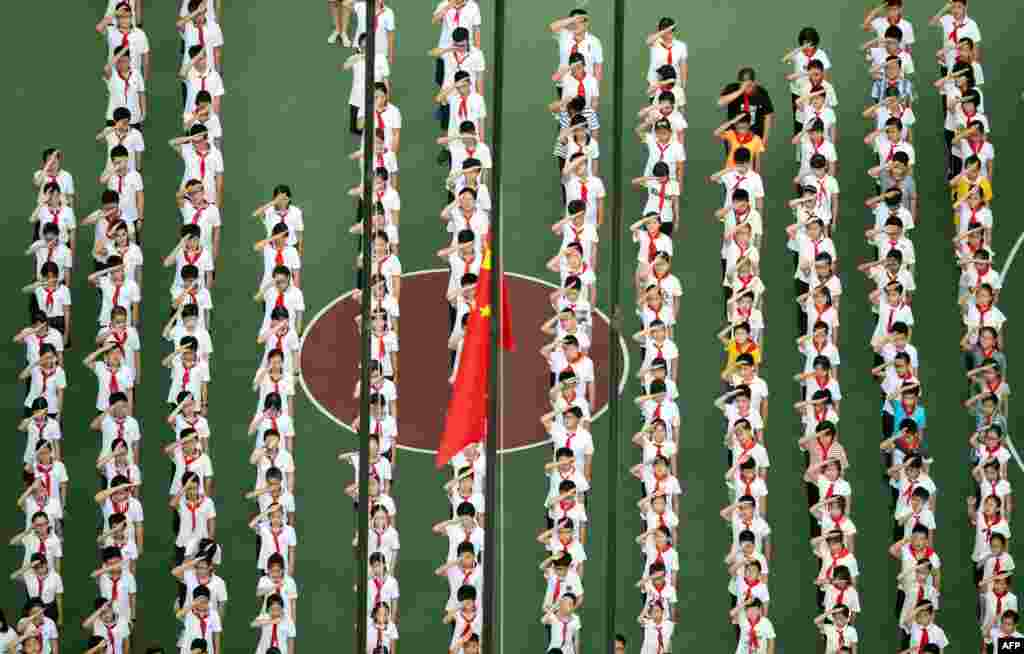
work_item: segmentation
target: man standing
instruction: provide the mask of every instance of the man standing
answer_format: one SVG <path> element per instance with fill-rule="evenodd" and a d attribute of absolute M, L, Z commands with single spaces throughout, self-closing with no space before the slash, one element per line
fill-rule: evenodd
<path fill-rule="evenodd" d="M 766 90 L 756 82 L 755 71 L 750 67 L 741 68 L 738 74 L 738 81 L 728 84 L 721 92 L 718 102 L 718 106 L 727 108 L 728 119 L 732 119 L 742 113 L 750 114 L 752 132 L 760 137 L 766 149 L 769 143 L 769 135 L 774 123 L 774 107 L 771 99 Z"/>

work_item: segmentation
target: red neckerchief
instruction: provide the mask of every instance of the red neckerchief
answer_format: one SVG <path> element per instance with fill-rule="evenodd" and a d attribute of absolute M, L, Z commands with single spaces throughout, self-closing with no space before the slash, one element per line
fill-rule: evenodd
<path fill-rule="evenodd" d="M 197 527 L 197 519 L 196 512 L 202 504 L 204 500 L 204 496 L 200 496 L 197 501 L 193 502 L 186 501 L 186 507 L 190 514 L 191 518 L 191 529 L 194 533 Z M 186 459 L 186 469 L 190 462 L 190 461 Z"/>
<path fill-rule="evenodd" d="M 586 78 L 586 73 L 584 70 L 582 76 L 578 76 L 574 75 L 572 76 L 578 81 L 577 96 L 585 98 L 586 96 L 586 89 L 584 81 Z"/>
<path fill-rule="evenodd" d="M 953 28 L 948 37 L 951 42 L 955 45 L 957 45 L 959 41 L 958 34 L 959 29 L 966 25 L 966 19 L 958 22 L 954 18 Z"/>
<path fill-rule="evenodd" d="M 890 309 L 887 321 L 887 333 L 891 333 L 892 331 L 895 316 L 899 309 L 900 309 L 904 306 L 901 300 L 898 304 L 890 308 Z"/>
<path fill-rule="evenodd" d="M 844 545 L 838 554 L 839 555 L 830 553 L 831 558 L 831 562 L 826 571 L 826 576 L 831 578 L 834 570 L 837 565 L 839 560 L 850 554 L 848 550 Z"/>
<path fill-rule="evenodd" d="M 670 550 L 671 546 L 667 544 L 664 548 L 656 545 L 655 547 L 656 557 L 655 561 L 659 563 L 664 563 L 663 557 L 664 553 Z"/>
<path fill-rule="evenodd" d="M 122 74 L 120 70 L 115 66 L 115 71 L 117 75 L 121 80 L 123 85 L 124 93 L 124 106 L 129 106 L 129 80 L 131 76 L 132 72 L 130 69 L 127 75 Z"/>
<path fill-rule="evenodd" d="M 836 588 L 836 596 L 834 606 L 839 605 L 844 603 L 844 598 L 845 592 L 849 589 L 849 585 L 840 589 L 833 584 L 833 588 Z"/>
<path fill-rule="evenodd" d="M 990 304 L 985 305 L 981 304 L 975 304 L 976 308 L 979 314 L 979 326 L 985 326 L 985 318 L 988 313 L 992 310 L 993 306 Z"/>
<path fill-rule="evenodd" d="M 109 388 L 109 395 L 119 392 L 119 384 L 117 378 L 117 374 L 120 369 L 112 369 L 109 364 L 105 364 L 110 377 Z"/>
<path fill-rule="evenodd" d="M 657 239 L 660 234 L 652 234 L 648 232 L 647 234 L 648 238 L 648 259 L 649 263 L 653 263 L 658 253 L 657 243 Z M 662 185 L 662 202 L 664 198 L 664 182 Z"/>
<path fill-rule="evenodd" d="M 55 365 L 53 367 L 52 372 L 47 373 L 46 368 L 40 365 L 39 368 L 39 373 L 42 378 L 42 383 L 43 389 L 38 393 L 41 395 L 46 395 L 46 385 L 50 378 L 57 374 L 57 369 Z"/>
<path fill-rule="evenodd" d="M 988 515 L 983 513 L 982 516 L 984 520 L 985 526 L 982 530 L 985 535 L 986 544 L 990 542 L 993 528 L 1001 519 L 1001 514 L 993 514 L 993 519 L 990 519 Z"/>
<path fill-rule="evenodd" d="M 744 581 L 747 586 L 747 589 L 745 595 L 745 601 L 749 601 L 752 597 L 753 589 L 761 583 L 760 578 L 749 578 L 744 575 Z"/>
<path fill-rule="evenodd" d="M 203 252 L 203 248 L 199 247 L 192 254 L 187 250 L 183 250 L 182 254 L 187 264 L 191 265 L 195 265 L 201 256 Z"/>
<path fill-rule="evenodd" d="M 196 155 L 199 159 L 199 179 L 205 183 L 206 171 L 206 159 L 210 153 L 210 149 L 203 153 L 201 153 L 197 150 L 195 150 Z M 204 78 L 204 85 L 205 83 L 205 76 Z"/>
<path fill-rule="evenodd" d="M 56 287 L 52 289 L 48 287 L 43 287 L 42 289 L 46 295 L 45 302 L 45 306 L 48 311 L 53 309 L 54 302 L 54 296 L 59 287 Z"/>
<path fill-rule="evenodd" d="M 193 613 L 199 622 L 201 633 L 203 638 L 206 638 L 208 616 L 202 616 L 195 612 Z"/>
<path fill-rule="evenodd" d="M 748 651 L 753 654 L 759 651 L 759 640 L 756 632 L 756 628 L 761 619 L 761 615 L 752 620 L 748 618 L 749 626 L 749 630 Z"/>

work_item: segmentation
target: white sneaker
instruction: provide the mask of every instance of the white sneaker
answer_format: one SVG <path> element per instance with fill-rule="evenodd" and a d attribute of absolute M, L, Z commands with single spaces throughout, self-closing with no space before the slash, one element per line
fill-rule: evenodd
<path fill-rule="evenodd" d="M 333 30 L 326 41 L 330 45 L 335 45 L 340 37 L 340 33 L 336 30 Z"/>
<path fill-rule="evenodd" d="M 352 43 L 350 39 L 347 34 L 341 34 L 341 42 L 344 47 L 348 48 L 352 47 Z"/>

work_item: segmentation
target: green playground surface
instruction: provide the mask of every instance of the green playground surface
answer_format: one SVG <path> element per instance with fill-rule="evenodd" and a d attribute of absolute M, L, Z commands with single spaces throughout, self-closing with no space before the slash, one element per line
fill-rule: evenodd
<path fill-rule="evenodd" d="M 687 173 L 673 271 L 683 282 L 680 391 L 683 417 L 680 475 L 687 488 L 680 532 L 679 622 L 673 648 L 726 651 L 734 646 L 723 562 L 730 536 L 717 514 L 725 502 L 720 416 L 711 403 L 720 390 L 721 353 L 713 336 L 723 323 L 718 256 L 720 190 L 702 180 L 722 166 L 722 148 L 710 132 L 725 118 L 714 100 L 741 66 L 753 65 L 776 105 L 777 121 L 762 171 L 767 189 L 762 275 L 767 288 L 766 379 L 770 387 L 771 521 L 775 550 L 770 585 L 778 651 L 808 651 L 814 642 L 816 560 L 810 556 L 797 419 L 789 407 L 800 397 L 791 377 L 803 362 L 792 345 L 796 329 L 789 257 L 783 239 L 796 164 L 788 141 L 791 118 L 781 55 L 804 25 L 815 25 L 831 58 L 839 102 L 841 219 L 836 235 L 842 281 L 842 439 L 850 456 L 863 612 L 857 623 L 863 651 L 896 651 L 894 566 L 886 554 L 892 528 L 877 452 L 878 399 L 867 342 L 875 321 L 867 302 L 868 283 L 854 268 L 872 254 L 862 239 L 873 154 L 861 143 L 869 79 L 860 55 L 862 4 L 724 1 L 697 5 L 629 2 L 626 14 L 624 115 L 628 122 L 643 103 L 648 59 L 643 40 L 662 15 L 674 16 L 689 50 Z M 329 27 L 323 2 L 235 4 L 227 0 L 224 15 L 226 197 L 221 256 L 214 295 L 211 423 L 222 567 L 231 598 L 223 643 L 228 653 L 255 649 L 255 543 L 246 526 L 254 507 L 241 497 L 254 483 L 245 428 L 256 405 L 251 382 L 260 348 L 255 342 L 261 311 L 250 299 L 263 271 L 250 245 L 265 234 L 250 214 L 279 182 L 290 184 L 307 220 L 302 282 L 309 316 L 351 288 L 354 242 L 346 232 L 355 210 L 344 190 L 358 181 L 358 170 L 346 156 L 358 146 L 347 131 L 350 78 L 338 70 L 348 51 L 324 44 Z M 942 123 L 933 82 L 939 35 L 926 21 L 938 7 L 910 3 L 906 13 L 917 31 L 917 179 L 920 198 L 914 307 L 934 480 L 939 484 L 937 549 L 943 560 L 941 623 L 957 651 L 978 646 L 969 556 L 974 538 L 964 507 L 971 488 L 965 454 L 970 423 L 959 403 L 964 397 L 949 200 L 942 179 Z M 25 218 L 33 208 L 29 179 L 45 146 L 60 146 L 78 187 L 79 218 L 98 207 L 103 151 L 92 139 L 101 126 L 107 95 L 99 76 L 106 50 L 93 30 L 106 2 L 14 3 L 8 9 L 9 112 L 4 173 L 14 195 L 8 201 L 10 235 L 0 250 L 9 306 L 0 318 L 0 333 L 12 335 L 26 324 L 25 300 L 16 290 L 30 281 Z M 179 218 L 172 201 L 182 170 L 166 143 L 180 128 L 179 39 L 173 27 L 178 2 L 150 2 L 144 24 L 153 50 L 145 134 L 146 232 L 142 375 L 135 414 L 142 423 L 146 541 L 140 567 L 136 649 L 155 642 L 174 648 L 172 537 L 166 498 L 171 473 L 159 446 L 174 436 L 163 423 L 168 377 L 158 363 L 168 350 L 160 337 L 172 275 L 157 263 L 175 244 Z M 487 64 L 506 56 L 502 164 L 504 262 L 509 271 L 553 280 L 543 265 L 559 244 L 546 230 L 561 210 L 551 151 L 555 129 L 546 108 L 558 55 L 546 24 L 575 7 L 569 3 L 510 2 L 503 53 L 493 52 L 493 4 L 482 0 Z M 297 400 L 299 650 L 350 645 L 354 604 L 353 515 L 341 491 L 352 475 L 334 456 L 357 441 L 301 396 Z M 593 428 L 597 442 L 581 652 L 604 647 L 606 602 L 616 601 L 618 629 L 639 649 L 639 598 L 631 586 L 639 577 L 637 490 L 627 471 L 637 457 L 629 442 L 638 418 L 630 400 L 637 390 L 630 373 L 618 426 L 603 417 Z M 435 253 L 444 241 L 435 215 L 445 201 L 432 117 L 433 63 L 425 54 L 437 41 L 429 3 L 397 2 L 397 61 L 393 64 L 394 101 L 403 113 L 401 168 L 403 270 L 437 268 Z M 96 295 L 86 286 L 92 235 L 81 234 L 74 283 L 75 347 L 66 358 L 69 381 L 64 419 L 66 463 L 72 480 L 66 518 L 64 647 L 79 648 L 86 638 L 78 626 L 95 598 L 95 459 L 99 440 L 86 426 L 94 415 L 95 379 L 80 363 L 95 335 Z M 429 528 L 448 514 L 440 477 L 429 455 L 402 453 L 396 493 L 401 537 L 400 649 L 442 651 L 450 633 L 440 622 L 448 587 L 433 575 L 447 547 Z M 546 484 L 540 476 L 548 451 L 538 448 L 505 456 L 499 581 L 501 651 L 542 651 L 547 645 L 539 617 L 543 581 L 535 566 L 544 555 L 535 543 Z M 1013 3 L 979 3 L 971 10 L 984 35 L 985 102 L 997 151 L 995 255 L 998 269 L 1018 234 L 1006 192 L 1021 167 L 1012 156 L 1024 53 L 1019 41 L 1020 14 Z M 587 4 L 605 51 L 601 174 L 610 184 L 612 148 L 622 148 L 624 180 L 639 174 L 647 155 L 632 134 L 632 122 L 612 133 L 612 2 Z M 2 392 L 9 398 L 8 472 L 0 492 L 11 500 L 7 533 L 18 532 L 23 517 L 12 503 L 20 492 L 23 436 L 13 428 L 21 415 L 21 347 L 11 344 Z M 625 233 L 616 236 L 602 232 L 600 308 L 608 310 L 610 245 L 622 240 L 621 298 L 631 302 L 634 249 Z M 624 195 L 624 225 L 638 217 L 642 198 L 629 188 L 609 188 Z M 1012 319 L 1019 314 L 1014 270 L 999 307 Z M 0 604 L 10 617 L 25 599 L 22 589 L 11 583 Z M 617 480 L 608 478 L 604 456 L 617 446 L 622 463 Z M 612 573 L 618 578 L 618 596 L 608 598 L 604 584 Z M 620 503 L 618 524 L 605 520 L 609 501 Z M 9 548 L 7 570 L 18 568 L 22 550 Z M 617 539 L 617 560 L 604 557 L 608 538 Z M 623 332 L 638 329 L 630 309 Z"/>

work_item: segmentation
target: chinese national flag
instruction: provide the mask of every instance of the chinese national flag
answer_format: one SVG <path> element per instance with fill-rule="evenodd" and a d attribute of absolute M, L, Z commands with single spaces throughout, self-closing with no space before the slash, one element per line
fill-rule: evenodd
<path fill-rule="evenodd" d="M 436 464 L 439 469 L 449 462 L 451 458 L 469 444 L 482 441 L 487 431 L 489 378 L 491 361 L 491 282 L 492 262 L 489 242 L 484 254 L 476 287 L 475 301 L 470 312 L 459 365 L 447 412 L 445 426 L 436 456 Z M 511 316 L 506 287 L 504 282 L 501 286 L 502 311 L 501 347 L 510 353 L 516 349 L 511 330 Z"/>

